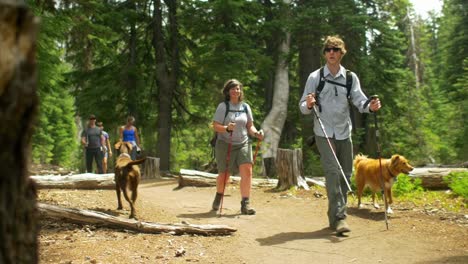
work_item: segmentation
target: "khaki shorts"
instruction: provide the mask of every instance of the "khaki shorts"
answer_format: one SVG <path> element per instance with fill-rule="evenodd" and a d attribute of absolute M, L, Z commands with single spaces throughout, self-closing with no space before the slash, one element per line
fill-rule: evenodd
<path fill-rule="evenodd" d="M 230 175 L 235 175 L 239 173 L 239 165 L 247 163 L 252 163 L 252 150 L 250 142 L 247 140 L 244 144 L 236 145 L 232 144 L 229 159 L 229 167 Z M 218 173 L 224 173 L 226 170 L 226 163 L 228 152 L 228 144 L 222 140 L 217 140 L 215 148 L 216 158 Z"/>

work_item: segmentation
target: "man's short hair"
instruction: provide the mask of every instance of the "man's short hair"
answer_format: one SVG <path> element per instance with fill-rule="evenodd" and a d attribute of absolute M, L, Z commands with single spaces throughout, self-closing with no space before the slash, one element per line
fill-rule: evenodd
<path fill-rule="evenodd" d="M 333 35 L 335 36 L 327 36 L 324 42 L 323 47 L 323 53 L 325 53 L 325 48 L 332 47 L 340 48 L 343 55 L 345 55 L 347 51 L 346 50 L 344 41 L 337 35 Z"/>

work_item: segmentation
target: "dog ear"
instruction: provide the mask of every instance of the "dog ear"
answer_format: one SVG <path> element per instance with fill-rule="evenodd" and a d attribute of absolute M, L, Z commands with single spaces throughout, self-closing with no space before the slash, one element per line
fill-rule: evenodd
<path fill-rule="evenodd" d="M 400 159 L 400 155 L 396 154 L 394 155 L 392 155 L 391 160 L 391 164 L 393 165 L 397 164 L 397 163 Z"/>
<path fill-rule="evenodd" d="M 118 142 L 114 145 L 115 149 L 120 149 L 122 142 L 123 141 L 120 141 Z"/>

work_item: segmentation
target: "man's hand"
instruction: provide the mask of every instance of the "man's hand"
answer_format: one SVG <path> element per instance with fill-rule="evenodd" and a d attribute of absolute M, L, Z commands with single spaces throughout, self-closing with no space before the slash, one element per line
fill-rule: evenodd
<path fill-rule="evenodd" d="M 372 112 L 374 112 L 378 111 L 381 107 L 381 102 L 380 102 L 379 98 L 375 98 L 371 100 L 369 108 Z"/>
<path fill-rule="evenodd" d="M 312 109 L 314 106 L 316 102 L 315 98 L 315 94 L 313 93 L 309 93 L 306 97 L 307 105 L 308 109 Z"/>

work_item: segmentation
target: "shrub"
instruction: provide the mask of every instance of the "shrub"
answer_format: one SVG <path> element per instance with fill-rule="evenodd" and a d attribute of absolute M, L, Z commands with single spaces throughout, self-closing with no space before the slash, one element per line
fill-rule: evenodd
<path fill-rule="evenodd" d="M 392 189 L 395 196 L 400 196 L 405 194 L 414 193 L 418 193 L 423 191 L 423 189 L 421 185 L 422 180 L 417 178 L 412 178 L 407 175 L 403 174 L 400 174 L 397 178 L 397 180 L 394 185 Z"/>
<path fill-rule="evenodd" d="M 444 181 L 447 182 L 449 187 L 450 187 L 454 194 L 463 197 L 464 199 L 468 199 L 468 172 L 451 172 L 450 174 L 445 177 L 444 176 Z"/>

